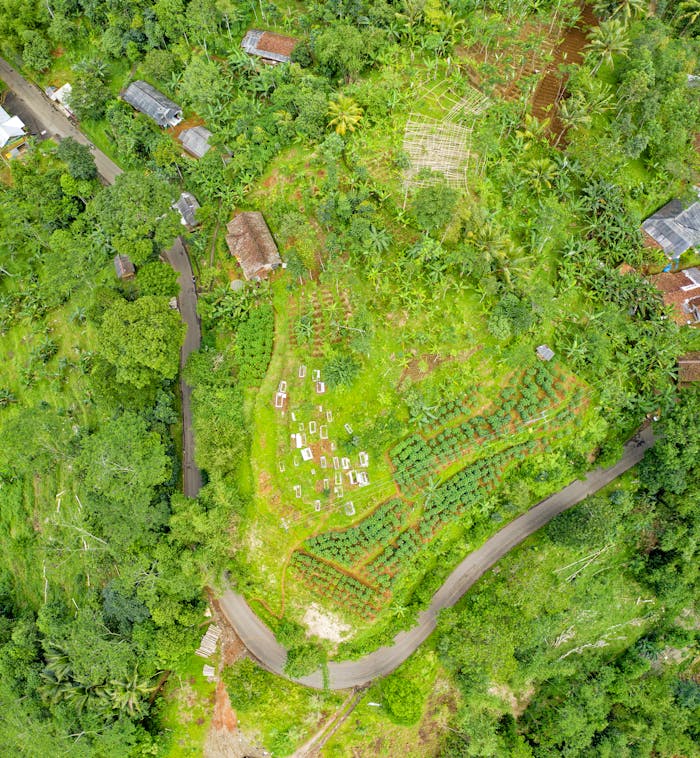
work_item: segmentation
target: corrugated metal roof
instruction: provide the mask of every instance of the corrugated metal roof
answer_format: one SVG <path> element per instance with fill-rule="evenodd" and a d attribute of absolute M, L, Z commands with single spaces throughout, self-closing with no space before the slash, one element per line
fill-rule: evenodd
<path fill-rule="evenodd" d="M 668 256 L 677 257 L 690 248 L 700 244 L 700 202 L 696 202 L 684 209 L 680 200 L 674 199 L 665 205 L 655 213 L 644 221 L 642 225 L 643 230 L 659 244 Z"/>
<path fill-rule="evenodd" d="M 129 85 L 123 95 L 123 99 L 133 107 L 151 118 L 162 127 L 174 126 L 182 120 L 182 111 L 179 106 L 149 84 L 143 81 L 135 81 Z"/>
<path fill-rule="evenodd" d="M 183 224 L 192 227 L 197 226 L 199 222 L 196 219 L 195 214 L 196 210 L 200 205 L 194 196 L 188 192 L 183 192 L 175 203 L 171 207 L 179 212 Z"/>
<path fill-rule="evenodd" d="M 203 126 L 196 126 L 182 131 L 178 138 L 188 152 L 196 157 L 201 158 L 212 146 L 208 144 L 208 140 L 213 134 Z"/>

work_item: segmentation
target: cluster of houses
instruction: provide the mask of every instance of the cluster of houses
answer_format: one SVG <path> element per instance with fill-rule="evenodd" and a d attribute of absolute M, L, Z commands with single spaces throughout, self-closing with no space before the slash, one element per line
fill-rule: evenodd
<path fill-rule="evenodd" d="M 240 265 L 246 280 L 259 281 L 264 278 L 272 271 L 283 265 L 276 245 L 262 214 L 258 212 L 240 212 L 228 223 L 226 241 L 230 251 Z M 138 80 L 130 83 L 122 94 L 122 99 L 138 111 L 146 115 L 162 128 L 176 128 L 183 120 L 183 110 L 173 101 L 147 82 Z M 247 32 L 241 43 L 246 52 L 272 65 L 289 61 L 297 39 L 265 31 L 253 29 Z M 181 130 L 176 137 L 188 153 L 195 158 L 202 158 L 211 148 L 210 140 L 212 133 L 203 126 L 197 125 Z M 172 206 L 180 215 L 182 224 L 189 230 L 197 226 L 196 210 L 200 207 L 196 198 L 190 192 L 183 192 Z M 116 272 L 120 279 L 132 279 L 135 273 L 133 265 L 126 256 L 116 256 L 114 262 Z M 70 95 L 70 83 L 59 89 L 52 88 L 47 94 L 69 112 L 67 101 Z"/>

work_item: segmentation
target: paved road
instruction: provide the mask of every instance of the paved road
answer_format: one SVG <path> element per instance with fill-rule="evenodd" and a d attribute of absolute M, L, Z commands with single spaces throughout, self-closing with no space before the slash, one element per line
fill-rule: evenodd
<path fill-rule="evenodd" d="M 506 554 L 556 516 L 605 486 L 640 461 L 646 449 L 653 444 L 653 432 L 648 428 L 639 434 L 638 440 L 629 441 L 619 462 L 610 468 L 593 470 L 584 480 L 576 481 L 538 504 L 500 530 L 480 548 L 469 555 L 457 566 L 434 596 L 428 609 L 420 614 L 417 625 L 408 631 L 399 633 L 391 646 L 382 647 L 361 659 L 328 664 L 330 689 L 342 689 L 362 685 L 375 678 L 389 673 L 401 664 L 435 629 L 439 611 L 455 604 L 485 572 Z M 272 633 L 252 611 L 243 597 L 232 591 L 226 591 L 220 601 L 223 611 L 250 652 L 267 668 L 277 674 L 282 674 L 287 652 L 276 640 Z M 299 680 L 302 684 L 319 689 L 323 687 L 321 673 L 317 672 Z"/>
<path fill-rule="evenodd" d="M 39 88 L 25 79 L 4 60 L 0 58 L 0 77 L 12 91 L 25 108 L 32 112 L 37 120 L 50 135 L 57 135 L 61 138 L 70 137 L 85 145 L 91 146 L 90 142 Z M 122 174 L 122 169 L 97 148 L 91 148 L 99 174 L 107 184 L 113 184 L 117 175 Z"/>
<path fill-rule="evenodd" d="M 179 274 L 180 292 L 178 296 L 178 306 L 183 320 L 188 327 L 181 352 L 180 363 L 181 367 L 180 380 L 183 423 L 183 454 L 182 458 L 183 474 L 183 492 L 188 497 L 196 497 L 202 486 L 201 473 L 194 461 L 194 435 L 192 425 L 191 403 L 192 389 L 185 381 L 182 370 L 190 354 L 199 349 L 201 338 L 201 329 L 196 309 L 197 296 L 191 264 L 182 238 L 178 236 L 171 249 L 164 254 L 170 264 Z"/>

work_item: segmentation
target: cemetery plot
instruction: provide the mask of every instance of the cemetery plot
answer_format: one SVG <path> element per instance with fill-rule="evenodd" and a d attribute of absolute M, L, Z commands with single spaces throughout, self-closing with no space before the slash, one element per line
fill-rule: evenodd
<path fill-rule="evenodd" d="M 327 531 L 306 539 L 302 549 L 294 554 L 293 566 L 300 566 L 297 555 L 303 556 L 304 571 L 294 569 L 299 580 L 316 594 L 342 605 L 336 586 L 341 586 L 340 574 L 351 582 L 361 582 L 364 594 L 372 590 L 376 603 L 389 602 L 396 579 L 410 570 L 415 557 L 447 525 L 458 520 L 464 530 L 488 517 L 488 495 L 496 489 L 509 466 L 533 454 L 547 450 L 551 439 L 558 439 L 571 432 L 566 428 L 577 418 L 573 410 L 584 405 L 584 392 L 579 386 L 567 395 L 567 384 L 572 385 L 571 379 L 545 365 L 538 365 L 523 371 L 515 385 L 502 388 L 488 413 L 474 414 L 475 409 L 465 402 L 449 401 L 435 411 L 425 430 L 433 436 L 409 435 L 391 450 L 395 482 L 405 497 L 385 500 L 358 523 L 347 528 Z M 477 453 L 483 446 L 499 444 L 506 446 L 487 455 Z M 454 464 L 475 453 L 478 458 L 454 471 Z M 371 604 L 358 615 L 362 618 L 372 617 L 376 610 Z M 336 456 L 333 461 L 342 477 L 343 457 Z M 329 588 L 330 566 L 338 583 Z M 531 437 L 535 429 L 547 432 L 547 437 Z M 311 570 L 314 560 L 323 565 L 323 569 Z M 344 607 L 353 612 L 354 604 L 349 602 Z M 557 408 L 565 399 L 567 407 Z"/>

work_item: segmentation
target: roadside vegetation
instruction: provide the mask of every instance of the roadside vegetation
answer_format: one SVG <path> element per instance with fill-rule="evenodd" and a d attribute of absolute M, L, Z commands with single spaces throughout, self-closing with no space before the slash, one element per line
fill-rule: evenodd
<path fill-rule="evenodd" d="M 360 657 L 409 627 L 459 560 L 511 519 L 595 465 L 610 465 L 642 422 L 658 416 L 661 440 L 637 472 L 557 520 L 506 559 L 442 619 L 432 641 L 383 682 L 376 682 L 323 748 L 326 755 L 406 755 L 691 755 L 698 743 L 697 607 L 698 391 L 676 387 L 676 357 L 699 346 L 697 332 L 678 328 L 645 276 L 667 265 L 659 251 L 644 246 L 639 223 L 671 197 L 690 198 L 697 173 L 699 15 L 692 2 L 614 0 L 584 7 L 572 0 L 459 2 L 234 3 L 223 0 L 0 2 L 0 46 L 3 56 L 41 86 L 69 83 L 79 128 L 127 171 L 111 188 L 100 186 L 90 152 L 73 141 L 38 143 L 1 173 L 0 284 L 0 688 L 2 742 L 19 754 L 130 755 L 195 753 L 204 738 L 208 692 L 191 659 L 204 623 L 204 587 L 237 587 L 290 651 L 286 673 L 301 677 L 333 659 Z M 276 678 L 244 659 L 222 674 L 242 730 L 277 756 L 292 754 L 345 701 L 345 694 L 315 693 Z M 205 485 L 195 500 L 179 494 L 181 430 L 176 380 L 183 326 L 169 303 L 179 286 L 159 254 L 184 233 L 196 276 L 204 339 L 184 370 L 193 395 L 196 457 Z M 287 266 L 267 282 L 230 287 L 242 274 L 225 246 L 225 225 L 235 210 L 262 210 Z M 133 79 L 145 79 L 184 107 L 184 123 L 164 131 L 118 98 Z M 290 64 L 263 66 L 240 49 L 241 37 L 252 26 L 298 38 Z M 199 161 L 182 153 L 177 131 L 199 123 L 212 131 L 212 149 Z M 185 232 L 169 205 L 186 188 L 200 201 L 197 230 Z M 111 260 L 127 254 L 138 268 L 134 280 L 118 281 Z M 181 715 L 190 695 L 201 709 L 194 723 Z M 419 146 L 427 133 L 436 139 L 425 162 Z M 535 357 L 539 345 L 552 347 L 551 363 Z"/>

